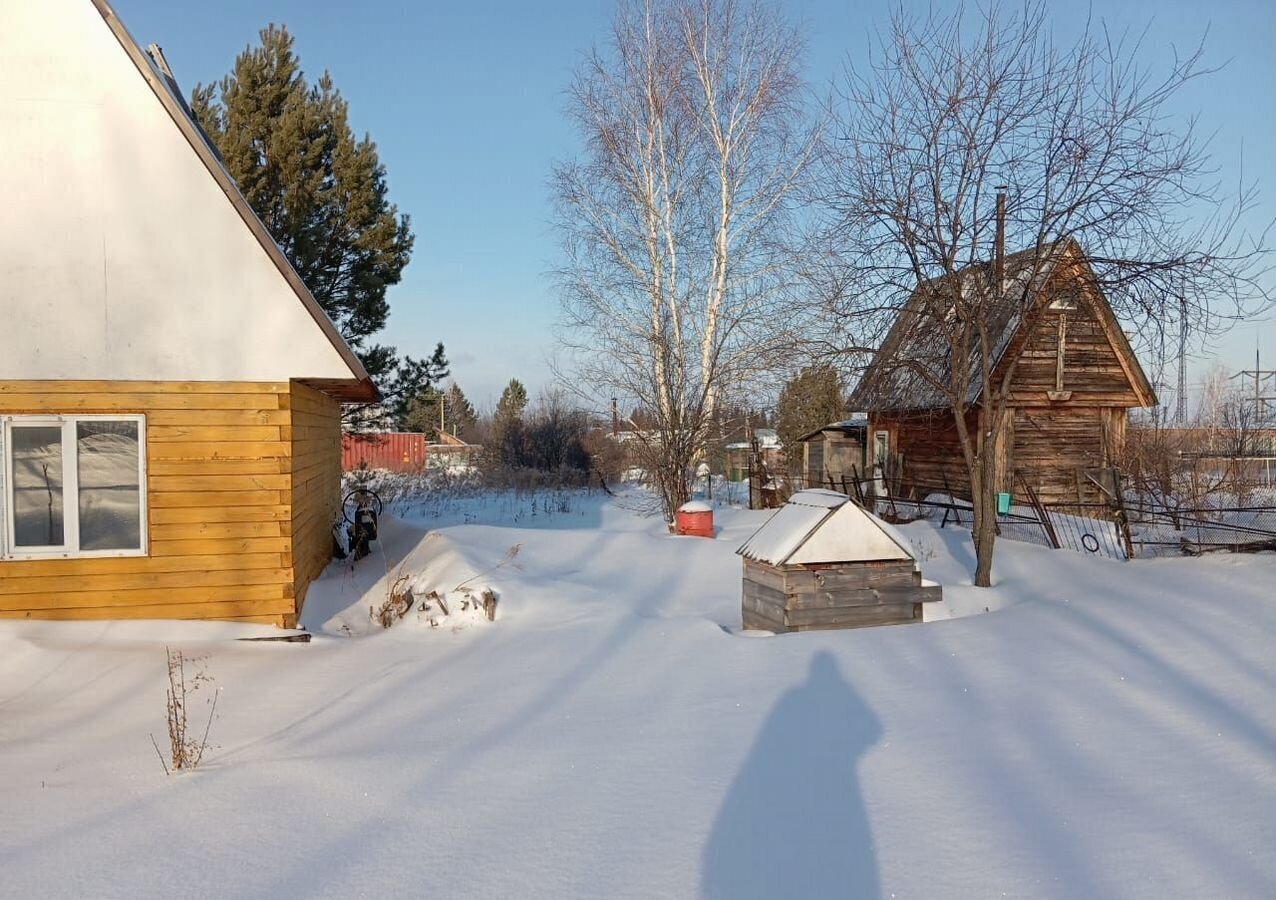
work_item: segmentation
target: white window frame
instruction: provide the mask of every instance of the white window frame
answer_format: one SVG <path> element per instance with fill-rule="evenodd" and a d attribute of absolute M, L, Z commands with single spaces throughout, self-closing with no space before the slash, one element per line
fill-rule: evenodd
<path fill-rule="evenodd" d="M 884 467 L 890 455 L 890 435 L 888 430 L 875 430 L 874 435 L 873 458 L 873 465 Z"/>
<path fill-rule="evenodd" d="M 139 414 L 17 414 L 0 416 L 0 560 L 76 559 L 85 558 L 144 557 L 149 555 L 149 524 L 146 463 L 146 416 Z M 80 551 L 77 423 L 86 421 L 129 421 L 137 423 L 138 441 L 139 526 L 140 548 Z M 62 490 L 63 546 L 16 547 L 12 538 L 16 529 L 12 485 L 11 433 L 13 426 L 59 426 L 62 430 L 63 477 Z"/>

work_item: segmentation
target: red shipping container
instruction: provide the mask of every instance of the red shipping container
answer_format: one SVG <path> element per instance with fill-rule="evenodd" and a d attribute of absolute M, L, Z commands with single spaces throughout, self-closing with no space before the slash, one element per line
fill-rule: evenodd
<path fill-rule="evenodd" d="M 343 434 L 342 471 L 350 471 L 360 468 L 363 464 L 372 469 L 383 469 L 395 472 L 406 473 L 422 471 L 425 465 L 427 450 L 426 435 L 419 433 L 384 432 L 363 434 Z"/>

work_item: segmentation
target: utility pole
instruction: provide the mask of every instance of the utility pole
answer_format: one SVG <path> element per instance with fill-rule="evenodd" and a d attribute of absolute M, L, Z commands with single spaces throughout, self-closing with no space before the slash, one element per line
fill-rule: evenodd
<path fill-rule="evenodd" d="M 1252 378 L 1254 392 L 1253 399 L 1255 415 L 1259 423 L 1265 423 L 1272 409 L 1276 409 L 1276 370 L 1262 370 L 1261 365 L 1260 349 L 1256 345 L 1255 358 L 1255 368 L 1251 370 L 1242 370 L 1231 378 Z"/>
<path fill-rule="evenodd" d="M 1187 353 L 1186 349 L 1188 332 L 1186 298 L 1180 295 L 1180 326 L 1178 356 L 1178 378 L 1176 403 L 1175 422 L 1180 428 L 1186 424 L 1187 410 L 1186 394 L 1187 390 L 1187 368 L 1186 363 Z"/>

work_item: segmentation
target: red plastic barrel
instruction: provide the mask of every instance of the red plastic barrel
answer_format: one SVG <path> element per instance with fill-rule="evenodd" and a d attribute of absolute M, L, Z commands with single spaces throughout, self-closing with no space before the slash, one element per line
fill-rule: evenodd
<path fill-rule="evenodd" d="M 712 538 L 714 534 L 713 515 L 712 507 L 705 503 L 698 501 L 692 501 L 681 506 L 676 512 L 675 529 L 677 534 Z"/>

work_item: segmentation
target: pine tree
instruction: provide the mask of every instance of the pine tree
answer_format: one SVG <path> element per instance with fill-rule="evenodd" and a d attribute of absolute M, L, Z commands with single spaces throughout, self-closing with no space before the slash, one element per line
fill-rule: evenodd
<path fill-rule="evenodd" d="M 497 457 L 506 465 L 521 466 L 526 464 L 523 414 L 528 402 L 527 390 L 518 379 L 512 379 L 503 391 L 493 416 L 491 441 Z"/>
<path fill-rule="evenodd" d="M 450 434 L 466 439 L 477 423 L 477 416 L 474 408 L 457 383 L 453 381 L 449 385 L 444 395 L 444 412 Z"/>
<path fill-rule="evenodd" d="M 799 437 L 827 424 L 844 419 L 845 403 L 840 377 L 831 366 L 818 365 L 805 368 L 785 385 L 781 392 L 777 405 L 776 428 L 783 446 L 791 448 Z"/>
<path fill-rule="evenodd" d="M 440 428 L 448 434 L 465 438 L 477 423 L 477 416 L 473 406 L 456 383 L 452 381 L 444 392 L 430 386 L 407 401 L 405 413 L 399 420 L 402 430 L 427 434 L 433 440 L 440 440 Z"/>
<path fill-rule="evenodd" d="M 326 71 L 313 86 L 306 81 L 286 27 L 271 25 L 260 32 L 260 45 L 247 47 L 236 59 L 233 70 L 216 85 L 196 85 L 190 103 L 196 119 L 219 150 L 230 175 L 297 272 L 375 380 L 397 416 L 405 413 L 407 399 L 448 373 L 442 345 L 429 360 L 399 359 L 394 348 L 369 342 L 385 325 L 389 312 L 386 289 L 399 282 L 415 241 L 408 221 L 387 198 L 386 172 L 369 135 L 357 140 L 348 122 L 348 106 Z"/>
<path fill-rule="evenodd" d="M 528 402 L 528 396 L 525 386 L 517 379 L 511 379 L 503 391 L 498 403 L 495 414 L 496 419 L 504 418 L 509 419 L 521 418 Z"/>
<path fill-rule="evenodd" d="M 439 404 L 443 394 L 435 388 L 427 387 L 406 402 L 404 413 L 398 419 L 399 428 L 404 431 L 426 434 L 430 440 L 437 440 L 440 421 Z"/>

